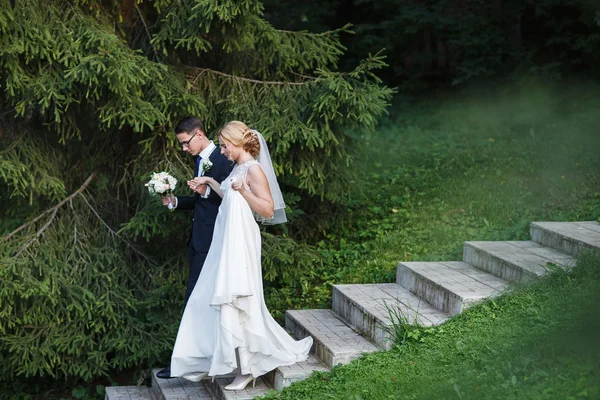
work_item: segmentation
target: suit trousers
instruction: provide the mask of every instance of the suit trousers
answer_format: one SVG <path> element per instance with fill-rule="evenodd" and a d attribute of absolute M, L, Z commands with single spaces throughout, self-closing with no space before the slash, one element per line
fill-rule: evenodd
<path fill-rule="evenodd" d="M 188 247 L 189 269 L 189 277 L 186 289 L 185 296 L 185 300 L 184 305 L 186 305 L 191 294 L 195 286 L 203 267 L 207 254 L 207 252 L 197 252 L 191 242 Z"/>

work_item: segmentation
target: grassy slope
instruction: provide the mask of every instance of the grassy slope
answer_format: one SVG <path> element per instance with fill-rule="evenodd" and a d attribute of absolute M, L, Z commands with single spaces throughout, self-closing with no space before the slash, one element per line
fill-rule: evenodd
<path fill-rule="evenodd" d="M 352 211 L 352 227 L 337 232 L 341 260 L 338 275 L 341 282 L 367 282 L 392 280 L 395 275 L 395 264 L 401 260 L 457 260 L 461 258 L 463 240 L 527 240 L 529 223 L 536 220 L 582 220 L 597 219 L 600 215 L 600 128 L 600 103 L 593 94 L 526 87 L 519 92 L 496 97 L 492 100 L 448 100 L 443 103 L 400 110 L 400 117 L 386 125 L 357 152 L 354 166 L 357 176 L 350 182 L 357 204 Z"/>
<path fill-rule="evenodd" d="M 281 399 L 443 399 L 513 399 L 598 398 L 600 394 L 600 342 L 596 339 L 600 324 L 600 254 L 583 259 L 575 274 L 557 273 L 527 287 L 517 288 L 510 294 L 471 309 L 431 332 L 426 331 L 416 340 L 407 340 L 389 352 L 372 354 L 330 373 L 316 375 L 285 390 L 266 397 Z"/>
<path fill-rule="evenodd" d="M 337 282 L 380 282 L 393 280 L 398 260 L 460 260 L 464 240 L 528 240 L 528 224 L 534 220 L 588 220 L 600 217 L 600 144 L 598 102 L 589 89 L 558 90 L 529 86 L 496 97 L 491 101 L 484 97 L 404 109 L 395 121 L 386 125 L 357 152 L 354 165 L 357 175 L 351 183 L 356 206 L 350 210 L 352 223 L 330 233 L 331 243 L 337 243 L 337 251 L 325 250 Z M 273 398 L 300 399 L 352 398 L 357 399 L 434 398 L 591 398 L 599 396 L 598 345 L 590 341 L 588 324 L 598 327 L 598 317 L 589 319 L 595 304 L 589 296 L 598 292 L 598 272 L 593 272 L 589 281 L 559 274 L 533 287 L 519 289 L 516 294 L 473 309 L 432 332 L 423 331 L 393 351 L 368 356 L 359 361 L 294 386 Z M 600 263 L 597 258 L 586 263 L 588 272 Z"/>

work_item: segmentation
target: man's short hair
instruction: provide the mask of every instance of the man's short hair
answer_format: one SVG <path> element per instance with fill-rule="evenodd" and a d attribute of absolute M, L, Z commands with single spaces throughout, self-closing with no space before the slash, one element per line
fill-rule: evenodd
<path fill-rule="evenodd" d="M 175 128 L 175 133 L 177 134 L 185 132 L 186 133 L 191 133 L 195 130 L 198 129 L 205 133 L 205 128 L 203 122 L 199 118 L 194 116 L 189 116 L 191 117 L 186 117 L 182 119 L 178 123 Z"/>

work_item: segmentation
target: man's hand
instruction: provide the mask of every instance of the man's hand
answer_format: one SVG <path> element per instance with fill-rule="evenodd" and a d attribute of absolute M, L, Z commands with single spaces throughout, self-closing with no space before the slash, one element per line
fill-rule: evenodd
<path fill-rule="evenodd" d="M 161 197 L 161 201 L 163 205 L 168 206 L 170 203 L 172 207 L 175 207 L 175 196 L 171 193 L 170 195 L 165 197 Z"/>

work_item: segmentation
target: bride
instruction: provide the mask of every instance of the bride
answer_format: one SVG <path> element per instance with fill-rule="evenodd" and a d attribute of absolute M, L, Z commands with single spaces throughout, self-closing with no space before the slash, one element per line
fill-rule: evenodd
<path fill-rule="evenodd" d="M 273 224 L 286 222 L 284 201 L 276 179 L 266 142 L 260 133 L 250 129 L 243 122 L 233 121 L 226 124 L 218 133 L 222 153 L 236 164 L 229 177 L 220 184 L 210 177 L 199 177 L 187 183 L 192 190 L 198 190 L 201 185 L 208 185 L 223 198 L 215 224 L 213 239 L 202 271 L 185 309 L 180 325 L 171 360 L 171 376 L 180 376 L 196 382 L 209 376 L 213 377 L 230 373 L 236 369 L 236 379 L 224 389 L 231 390 L 241 390 L 258 377 L 280 366 L 289 365 L 306 360 L 312 344 L 311 336 L 297 342 L 272 318 L 266 307 L 263 294 L 261 263 L 261 235 L 256 220 L 268 224 Z"/>

